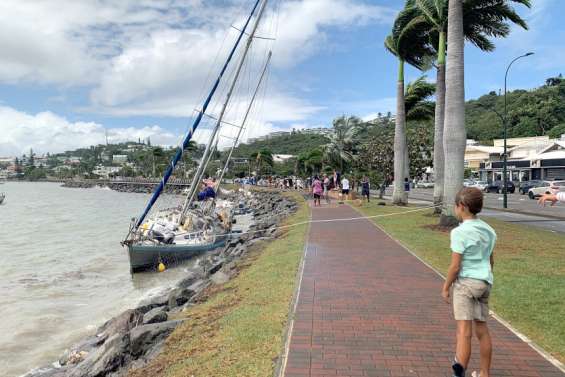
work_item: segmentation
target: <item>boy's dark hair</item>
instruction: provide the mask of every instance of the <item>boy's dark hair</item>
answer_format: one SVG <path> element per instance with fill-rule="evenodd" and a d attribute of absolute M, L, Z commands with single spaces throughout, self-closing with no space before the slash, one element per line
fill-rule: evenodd
<path fill-rule="evenodd" d="M 483 195 L 482 191 L 477 188 L 473 187 L 464 187 L 456 194 L 455 200 L 456 206 L 461 204 L 469 209 L 469 213 L 470 212 L 475 215 L 481 212 L 483 205 Z"/>

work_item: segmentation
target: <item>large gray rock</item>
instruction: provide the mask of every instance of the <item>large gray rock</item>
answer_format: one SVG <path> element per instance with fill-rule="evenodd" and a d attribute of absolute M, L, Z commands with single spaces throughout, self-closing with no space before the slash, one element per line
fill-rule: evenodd
<path fill-rule="evenodd" d="M 229 275 L 221 271 L 219 271 L 214 274 L 210 278 L 213 283 L 217 285 L 220 285 L 228 282 L 230 279 Z"/>
<path fill-rule="evenodd" d="M 157 307 L 153 309 L 146 313 L 143 317 L 143 324 L 149 324 L 162 322 L 167 321 L 168 317 L 166 310 L 169 308 L 162 306 L 161 307 Z"/>
<path fill-rule="evenodd" d="M 127 333 L 132 328 L 137 326 L 143 322 L 143 312 L 137 309 L 128 309 L 112 319 L 108 321 L 102 326 L 99 328 L 98 332 L 99 336 L 105 339 L 112 335 L 120 333 L 123 334 Z"/>
<path fill-rule="evenodd" d="M 66 365 L 72 357 L 71 362 L 76 359 L 76 355 L 82 352 L 89 353 L 93 349 L 101 345 L 105 341 L 106 337 L 105 337 L 100 334 L 98 335 L 88 337 L 75 344 L 64 352 L 62 356 L 58 360 L 60 365 Z"/>
<path fill-rule="evenodd" d="M 177 288 L 172 291 L 171 292 L 168 297 L 168 304 L 169 308 L 174 308 L 183 305 L 190 300 L 190 299 L 196 292 L 189 287 L 187 288 Z"/>
<path fill-rule="evenodd" d="M 183 320 L 176 320 L 174 321 L 170 321 L 139 326 L 131 330 L 130 334 L 131 350 L 131 354 L 136 358 L 149 350 L 155 344 L 170 334 Z"/>
<path fill-rule="evenodd" d="M 121 367 L 125 363 L 128 349 L 130 344 L 128 334 L 119 333 L 115 333 L 106 340 L 103 345 L 93 351 L 80 363 L 76 367 L 72 369 L 68 375 L 70 377 L 100 377 L 105 376 Z"/>

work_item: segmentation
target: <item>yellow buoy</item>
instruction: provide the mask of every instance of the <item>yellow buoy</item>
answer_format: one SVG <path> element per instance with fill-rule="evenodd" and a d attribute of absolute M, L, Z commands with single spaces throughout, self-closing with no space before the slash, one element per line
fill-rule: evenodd
<path fill-rule="evenodd" d="M 158 266 L 158 271 L 160 272 L 164 272 L 166 268 L 164 264 L 161 261 Z"/>

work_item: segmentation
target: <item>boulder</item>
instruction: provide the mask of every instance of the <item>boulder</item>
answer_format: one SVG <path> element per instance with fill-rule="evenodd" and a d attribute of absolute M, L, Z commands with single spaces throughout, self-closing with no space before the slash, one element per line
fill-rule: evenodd
<path fill-rule="evenodd" d="M 98 329 L 97 334 L 104 339 L 115 334 L 124 334 L 134 327 L 142 323 L 143 321 L 143 312 L 138 309 L 128 309 L 112 319 L 108 321 Z"/>
<path fill-rule="evenodd" d="M 170 334 L 183 320 L 176 320 L 174 321 L 170 321 L 139 326 L 131 330 L 130 334 L 131 350 L 131 354 L 135 357 L 142 355 L 152 348 L 152 346 Z"/>
<path fill-rule="evenodd" d="M 229 281 L 231 279 L 230 278 L 226 273 L 219 271 L 214 274 L 210 278 L 213 283 L 217 285 L 223 284 Z"/>
<path fill-rule="evenodd" d="M 166 311 L 168 308 L 164 306 L 160 306 L 162 307 L 157 307 L 153 309 L 146 313 L 143 317 L 143 324 L 147 324 L 163 322 L 167 321 L 168 317 L 168 315 Z"/>
<path fill-rule="evenodd" d="M 100 377 L 105 376 L 121 367 L 124 364 L 128 349 L 130 344 L 128 334 L 119 333 L 115 333 L 106 340 L 103 345 L 87 355 L 85 359 L 72 369 L 68 375 L 70 377 Z"/>
<path fill-rule="evenodd" d="M 189 300 L 196 292 L 189 288 L 177 288 L 172 291 L 171 292 L 168 297 L 168 304 L 169 308 L 174 308 L 182 305 L 189 301 Z"/>

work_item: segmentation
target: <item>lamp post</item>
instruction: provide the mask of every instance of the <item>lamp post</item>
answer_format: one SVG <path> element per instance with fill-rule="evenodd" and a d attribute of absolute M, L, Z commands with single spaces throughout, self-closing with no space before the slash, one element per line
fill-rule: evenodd
<path fill-rule="evenodd" d="M 507 78 L 509 70 L 513 63 L 521 58 L 533 55 L 533 52 L 529 52 L 525 54 L 517 57 L 511 61 L 507 68 L 505 73 L 504 86 L 504 141 L 503 164 L 503 208 L 508 208 L 507 201 L 507 145 L 507 127 L 508 123 L 507 108 Z"/>

